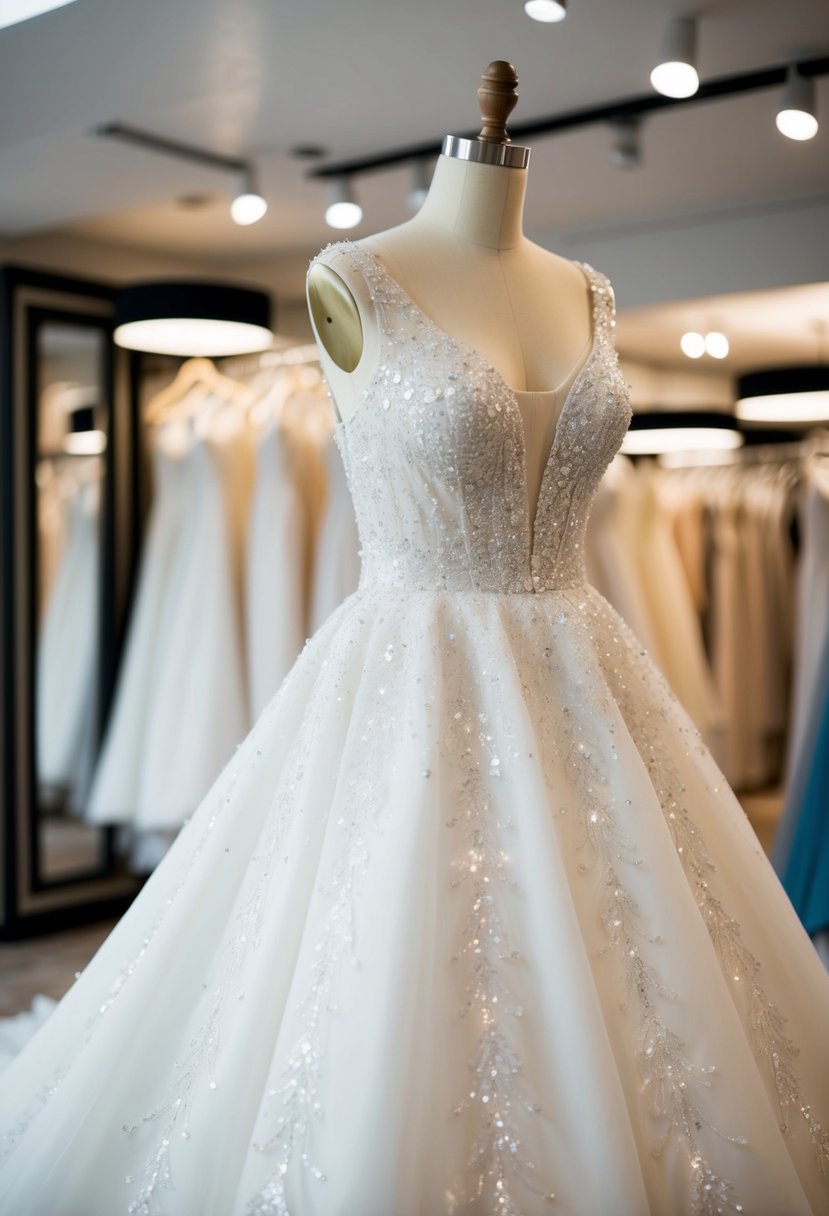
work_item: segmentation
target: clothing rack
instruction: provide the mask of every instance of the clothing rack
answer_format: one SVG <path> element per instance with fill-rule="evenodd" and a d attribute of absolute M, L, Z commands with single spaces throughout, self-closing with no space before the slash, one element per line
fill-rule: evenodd
<path fill-rule="evenodd" d="M 270 349 L 263 352 L 245 355 L 229 356 L 223 359 L 221 364 L 224 372 L 242 380 L 247 380 L 260 373 L 277 370 L 282 368 L 289 369 L 304 366 L 319 366 L 319 353 L 316 344 L 299 344 L 280 349 Z"/>
<path fill-rule="evenodd" d="M 673 473 L 700 469 L 737 468 L 768 464 L 783 464 L 803 461 L 807 458 L 829 456 L 829 432 L 822 431 L 801 440 L 752 445 L 724 451 L 717 450 L 699 454 L 699 459 L 687 463 L 660 458 L 658 462 L 661 469 Z"/>

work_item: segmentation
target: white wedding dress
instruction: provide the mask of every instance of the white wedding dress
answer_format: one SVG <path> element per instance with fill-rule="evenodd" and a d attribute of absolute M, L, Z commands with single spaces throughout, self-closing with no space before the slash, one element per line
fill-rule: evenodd
<path fill-rule="evenodd" d="M 602 276 L 587 270 L 595 306 L 593 349 L 563 406 L 533 517 L 517 397 L 484 358 L 431 323 L 370 253 L 347 244 L 330 254 L 344 277 L 362 275 L 370 285 L 383 351 L 359 409 L 339 430 L 364 551 L 360 586 L 310 641 L 283 685 L 129 911 L 46 1024 L 5 1075 L 0 1110 L 10 1152 L 0 1177 L 3 1216 L 449 1216 L 626 1216 L 740 1213 L 764 1216 L 817 1216 L 829 1203 L 829 1060 L 826 1049 L 829 981 L 741 810 L 686 717 L 622 620 L 583 579 L 582 544 L 589 501 L 628 424 L 629 406 L 613 348 L 611 295 Z"/>
<path fill-rule="evenodd" d="M 85 817 L 97 824 L 130 824 L 135 816 L 137 791 L 141 775 L 147 729 L 153 710 L 155 685 L 167 636 L 162 628 L 168 589 L 183 558 L 181 540 L 193 495 L 194 465 L 194 439 L 188 423 L 174 420 L 152 434 L 153 497 L 115 695 L 93 781 Z"/>
<path fill-rule="evenodd" d="M 47 602 L 39 634 L 36 661 L 36 742 L 37 774 L 41 793 L 48 801 L 51 791 L 63 793 L 72 812 L 82 805 L 88 792 L 94 760 L 97 707 L 97 649 L 100 584 L 100 468 L 94 459 L 81 475 L 67 510 L 67 540 Z"/>
<path fill-rule="evenodd" d="M 256 466 L 247 537 L 245 575 L 246 672 L 251 719 L 255 720 L 269 702 L 297 658 L 306 640 L 306 557 L 309 545 L 307 512 L 305 508 L 303 478 L 304 468 L 303 451 L 289 429 L 270 418 L 257 441 Z"/>
<path fill-rule="evenodd" d="M 330 615 L 358 585 L 360 573 L 360 547 L 353 507 L 344 470 L 343 457 L 333 438 L 329 438 L 322 449 L 322 458 L 326 475 L 327 495 L 323 517 L 317 540 L 312 575 L 312 587 L 310 609 L 310 633 L 315 633 L 325 622 Z"/>

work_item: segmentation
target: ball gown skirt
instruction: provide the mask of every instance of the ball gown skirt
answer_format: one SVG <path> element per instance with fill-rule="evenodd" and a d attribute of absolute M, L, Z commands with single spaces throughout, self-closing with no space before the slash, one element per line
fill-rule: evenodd
<path fill-rule="evenodd" d="M 483 359 L 436 328 L 367 251 L 344 243 L 324 255 L 344 274 L 367 285 L 384 339 L 377 371 L 357 412 L 338 431 L 359 521 L 364 561 L 360 586 L 311 639 L 283 685 L 133 905 L 0 1086 L 0 1119 L 9 1153 L 0 1175 L 2 1216 L 449 1216 L 676 1216 L 741 1212 L 758 1216 L 818 1216 L 829 1203 L 827 1012 L 829 981 L 743 814 L 689 720 L 623 621 L 583 578 L 581 547 L 588 502 L 627 425 L 629 409 L 612 347 L 612 302 L 604 278 L 586 269 L 594 301 L 594 347 L 563 407 L 534 518 L 530 520 L 520 414 L 511 391 Z"/>

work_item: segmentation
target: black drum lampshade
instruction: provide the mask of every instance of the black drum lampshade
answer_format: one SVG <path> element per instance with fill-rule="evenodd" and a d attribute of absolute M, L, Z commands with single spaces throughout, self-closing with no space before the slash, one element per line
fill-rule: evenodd
<path fill-rule="evenodd" d="M 758 426 L 783 427 L 805 427 L 829 424 L 829 363 L 810 366 L 797 366 L 769 369 L 744 375 L 738 381 L 736 414 L 740 420 Z"/>
<path fill-rule="evenodd" d="M 115 344 L 132 350 L 178 356 L 200 356 L 215 357 L 260 351 L 269 348 L 273 340 L 271 299 L 265 292 L 232 285 L 193 281 L 158 281 L 127 287 L 116 300 Z"/>

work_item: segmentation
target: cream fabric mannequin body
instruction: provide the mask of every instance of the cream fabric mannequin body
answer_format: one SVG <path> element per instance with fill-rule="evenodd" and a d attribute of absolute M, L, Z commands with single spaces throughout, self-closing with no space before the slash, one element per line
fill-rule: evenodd
<path fill-rule="evenodd" d="M 528 170 L 477 163 L 441 155 L 424 206 L 411 221 L 359 242 L 378 256 L 392 276 L 429 318 L 453 337 L 482 354 L 515 393 L 524 423 L 531 509 L 535 509 L 543 470 L 567 393 L 589 355 L 592 333 L 590 291 L 585 275 L 577 265 L 535 245 L 524 236 L 522 222 Z M 347 421 L 357 408 L 377 363 L 378 333 L 365 285 L 340 278 L 342 254 L 332 250 L 316 263 L 309 276 L 308 295 L 312 320 L 323 351 L 323 367 L 342 419 Z"/>

